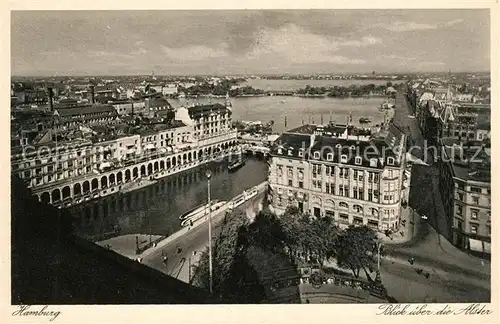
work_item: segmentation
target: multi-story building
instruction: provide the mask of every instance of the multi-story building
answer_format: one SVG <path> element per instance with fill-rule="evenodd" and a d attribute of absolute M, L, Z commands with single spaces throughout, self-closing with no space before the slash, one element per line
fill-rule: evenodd
<path fill-rule="evenodd" d="M 24 180 L 41 201 L 61 206 L 77 204 L 87 200 L 120 192 L 127 183 L 134 182 L 137 178 L 159 179 L 203 164 L 225 155 L 229 155 L 237 144 L 237 130 L 229 127 L 211 126 L 210 136 L 193 137 L 193 126 L 200 121 L 196 112 L 207 110 L 197 105 L 179 114 L 185 120 L 175 120 L 157 124 L 143 125 L 138 134 L 118 134 L 117 129 L 105 135 L 93 135 L 79 139 L 67 139 L 72 132 L 66 132 L 65 137 L 53 136 L 59 132 L 53 129 L 44 130 L 44 135 L 38 138 L 36 144 L 30 143 L 22 137 L 15 142 L 19 145 L 12 148 L 11 156 L 12 172 Z M 222 105 L 210 108 L 211 114 L 219 115 L 218 121 L 224 120 L 224 125 L 231 125 L 231 110 Z M 90 133 L 92 133 L 92 126 L 88 126 Z M 191 115 L 188 111 L 195 111 Z M 196 118 L 191 120 L 190 115 Z"/>
<path fill-rule="evenodd" d="M 440 177 L 439 186 L 448 226 L 451 234 L 450 241 L 455 245 L 463 249 L 480 252 L 490 253 L 491 247 L 491 169 L 490 150 L 488 146 L 476 141 L 463 143 L 453 138 L 445 138 L 440 141 L 442 158 L 438 164 Z"/>
<path fill-rule="evenodd" d="M 409 100 L 414 108 L 416 117 L 424 136 L 433 144 L 437 144 L 440 138 L 453 138 L 466 141 L 471 140 L 481 140 L 490 136 L 490 126 L 489 121 L 491 110 L 490 104 L 484 104 L 454 101 L 454 97 L 449 89 L 446 93 L 443 89 L 424 90 L 410 87 Z"/>
<path fill-rule="evenodd" d="M 142 113 L 145 109 L 145 101 L 141 100 L 128 99 L 125 99 L 121 100 L 116 100 L 111 103 L 111 104 L 120 116 L 124 115 L 137 114 Z"/>
<path fill-rule="evenodd" d="M 320 126 L 306 125 L 283 134 L 276 140 L 275 146 L 271 151 L 271 158 L 269 174 L 270 198 L 273 209 L 280 215 L 288 206 L 293 205 L 315 217 L 328 216 L 333 218 L 336 224 L 342 227 L 352 224 L 357 225 L 363 224 L 378 230 L 396 230 L 400 223 L 400 210 L 405 164 L 405 135 L 392 124 L 387 130 L 367 138 L 352 139 L 343 137 L 344 132 L 337 126 Z M 349 133 L 353 128 L 349 127 Z"/>

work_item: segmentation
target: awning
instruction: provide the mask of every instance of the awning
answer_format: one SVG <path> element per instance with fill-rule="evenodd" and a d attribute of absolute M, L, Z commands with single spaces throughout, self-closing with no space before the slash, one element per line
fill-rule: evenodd
<path fill-rule="evenodd" d="M 476 239 L 469 238 L 469 249 L 472 251 L 483 252 L 483 242 L 479 240 L 474 240 Z"/>

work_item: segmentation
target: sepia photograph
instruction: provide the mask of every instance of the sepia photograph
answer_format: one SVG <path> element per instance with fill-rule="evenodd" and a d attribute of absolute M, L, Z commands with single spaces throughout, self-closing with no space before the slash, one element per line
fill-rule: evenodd
<path fill-rule="evenodd" d="M 10 10 L 10 301 L 13 317 L 53 322 L 61 313 L 53 305 L 275 304 L 372 304 L 374 315 L 435 315 L 432 304 L 448 304 L 442 312 L 488 315 L 492 312 L 492 278 L 491 110 L 492 101 L 491 13 L 489 8 L 396 9 L 242 9 L 209 10 Z"/>

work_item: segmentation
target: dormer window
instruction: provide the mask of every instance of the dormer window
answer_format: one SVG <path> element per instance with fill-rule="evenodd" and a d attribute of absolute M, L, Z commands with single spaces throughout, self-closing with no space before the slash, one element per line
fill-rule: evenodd
<path fill-rule="evenodd" d="M 278 148 L 278 154 L 282 154 L 282 148 Z"/>
<path fill-rule="evenodd" d="M 288 151 L 288 155 L 291 156 L 293 155 L 292 151 L 290 148 Z"/>
<path fill-rule="evenodd" d="M 355 146 L 353 145 L 351 145 L 349 149 L 352 151 L 355 150 Z"/>
<path fill-rule="evenodd" d="M 347 155 L 343 155 L 345 154 L 341 155 L 341 160 L 340 158 L 341 162 L 342 163 L 347 163 Z"/>
<path fill-rule="evenodd" d="M 357 165 L 361 165 L 362 163 L 362 158 L 358 156 L 356 157 L 355 158 L 355 164 Z"/>
<path fill-rule="evenodd" d="M 314 151 L 314 157 L 315 159 L 319 159 L 320 157 L 320 152 L 316 151 L 315 153 Z"/>
<path fill-rule="evenodd" d="M 371 158 L 370 161 L 370 167 L 377 167 L 377 159 L 375 158 Z"/>
<path fill-rule="evenodd" d="M 336 146 L 335 147 L 339 149 L 341 148 L 341 144 L 336 144 Z"/>
<path fill-rule="evenodd" d="M 328 153 L 327 156 L 327 160 L 329 161 L 333 161 L 333 153 Z"/>
<path fill-rule="evenodd" d="M 392 157 L 388 157 L 387 162 L 388 165 L 394 165 L 394 158 Z"/>
<path fill-rule="evenodd" d="M 299 149 L 298 155 L 299 157 L 303 157 L 304 153 L 303 149 L 302 148 L 300 151 Z"/>

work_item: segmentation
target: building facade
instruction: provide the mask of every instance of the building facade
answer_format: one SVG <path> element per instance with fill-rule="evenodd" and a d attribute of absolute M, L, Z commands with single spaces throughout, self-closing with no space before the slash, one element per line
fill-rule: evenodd
<path fill-rule="evenodd" d="M 314 127 L 313 133 L 285 133 L 276 141 L 276 145 L 272 150 L 269 174 L 270 200 L 273 208 L 278 214 L 283 213 L 288 206 L 295 206 L 315 217 L 331 216 L 337 225 L 344 227 L 350 225 L 366 225 L 380 231 L 398 229 L 400 222 L 400 211 L 405 160 L 405 135 L 392 125 L 388 132 L 367 141 L 354 140 L 337 137 L 326 127 Z"/>
<path fill-rule="evenodd" d="M 211 127 L 217 130 L 210 132 L 211 136 L 193 137 L 193 125 L 201 123 L 199 119 L 190 120 L 188 112 L 186 122 L 176 120 L 154 131 L 143 131 L 139 134 L 114 136 L 105 140 L 70 140 L 55 142 L 49 140 L 32 146 L 22 142 L 20 147 L 12 148 L 11 157 L 12 173 L 24 180 L 26 184 L 41 201 L 59 206 L 70 206 L 87 200 L 120 192 L 125 184 L 141 178 L 157 179 L 198 166 L 230 154 L 237 149 L 237 130 L 229 127 Z M 221 115 L 226 113 L 228 125 L 230 125 L 230 114 L 223 105 L 221 111 L 211 108 L 212 113 Z M 204 109 L 196 106 L 195 111 Z M 191 114 L 195 119 L 197 114 Z"/>
<path fill-rule="evenodd" d="M 450 241 L 459 248 L 487 254 L 491 254 L 491 172 L 489 148 L 478 144 L 464 146 L 454 138 L 441 139 L 442 157 L 438 165 L 440 173 L 440 191 L 446 215 L 447 223 L 451 234 Z"/>

